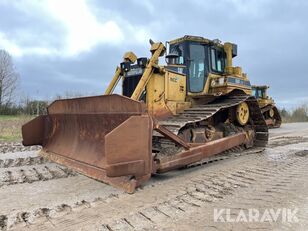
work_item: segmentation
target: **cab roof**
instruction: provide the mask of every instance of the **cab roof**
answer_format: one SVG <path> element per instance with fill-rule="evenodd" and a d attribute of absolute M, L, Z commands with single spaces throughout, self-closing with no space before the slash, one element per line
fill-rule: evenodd
<path fill-rule="evenodd" d="M 186 41 L 192 41 L 207 44 L 215 44 L 216 46 L 223 47 L 223 44 L 217 39 L 212 40 L 199 36 L 185 35 L 185 36 L 175 39 L 169 41 L 169 45 L 176 44 Z"/>

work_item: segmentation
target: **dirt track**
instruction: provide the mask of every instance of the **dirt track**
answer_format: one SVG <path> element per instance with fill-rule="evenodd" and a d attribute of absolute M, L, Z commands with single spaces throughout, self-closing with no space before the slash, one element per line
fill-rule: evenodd
<path fill-rule="evenodd" d="M 93 180 L 75 173 L 61 166 L 48 162 L 37 156 L 35 151 L 31 151 L 0 154 L 0 230 L 69 230 L 229 230 L 273 230 L 307 230 L 308 224 L 308 153 L 303 150 L 308 150 L 308 123 L 285 124 L 279 129 L 271 130 L 271 142 L 265 150 L 259 149 L 230 153 L 230 158 L 200 166 L 153 177 L 151 181 L 132 195 L 126 194 L 105 184 Z M 246 210 L 252 208 L 260 209 L 275 208 L 297 208 L 299 222 L 295 223 L 277 222 L 248 222 L 236 223 L 214 222 L 213 217 L 214 208 L 229 208 L 235 213 L 241 209 Z M 7 144 L 5 152 L 10 151 Z M 15 146 L 14 151 L 20 151 Z"/>

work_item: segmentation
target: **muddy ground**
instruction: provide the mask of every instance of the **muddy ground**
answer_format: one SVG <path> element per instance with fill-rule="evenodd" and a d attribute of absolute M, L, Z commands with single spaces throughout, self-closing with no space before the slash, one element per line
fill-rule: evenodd
<path fill-rule="evenodd" d="M 230 153 L 229 158 L 199 166 L 155 176 L 148 183 L 131 195 L 122 192 L 107 185 L 85 177 L 56 164 L 47 161 L 37 155 L 36 148 L 26 149 L 17 143 L 0 143 L 0 230 L 307 230 L 308 224 L 308 150 L 308 127 L 308 123 L 295 123 L 293 124 L 284 124 L 281 128 L 270 131 L 270 141 L 267 149 L 256 149 Z M 295 222 L 285 222 L 281 219 L 276 222 L 265 221 L 243 222 L 214 222 L 214 209 L 228 209 L 232 211 L 231 216 L 236 217 L 241 210 L 257 209 L 261 212 L 267 209 L 281 209 L 283 208 L 297 210 L 296 216 L 299 220 Z"/>

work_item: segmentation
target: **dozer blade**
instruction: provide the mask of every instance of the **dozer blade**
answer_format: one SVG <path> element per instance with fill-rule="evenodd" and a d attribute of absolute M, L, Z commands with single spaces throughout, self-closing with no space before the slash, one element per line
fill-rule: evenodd
<path fill-rule="evenodd" d="M 150 116 L 146 112 L 146 107 L 144 103 L 130 99 L 126 97 L 117 95 L 100 96 L 79 98 L 55 101 L 48 108 L 48 114 L 44 116 L 39 116 L 22 127 L 23 143 L 25 146 L 36 145 L 42 145 L 41 155 L 53 161 L 71 168 L 90 177 L 123 189 L 129 192 L 133 192 L 136 187 L 150 178 L 152 170 L 152 142 L 153 122 Z"/>

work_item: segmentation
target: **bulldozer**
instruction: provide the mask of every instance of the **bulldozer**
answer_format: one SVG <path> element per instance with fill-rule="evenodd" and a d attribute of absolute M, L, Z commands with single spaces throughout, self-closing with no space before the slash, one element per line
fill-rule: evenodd
<path fill-rule="evenodd" d="M 69 99 L 56 100 L 48 106 L 46 115 L 41 115 L 22 126 L 23 146 L 42 145 L 40 155 L 55 162 L 73 169 L 85 175 L 124 190 L 129 193 L 133 193 L 137 187 L 149 180 L 151 176 L 186 167 L 210 157 L 237 147 L 249 148 L 255 146 L 266 146 L 268 139 L 268 128 L 256 99 L 252 94 L 250 81 L 241 68 L 232 66 L 233 57 L 237 56 L 237 44 L 208 39 L 198 36 L 187 35 L 164 43 L 150 41 L 151 58 L 137 56 L 132 52 L 126 52 L 121 63 L 116 68 L 115 73 L 106 90 L 104 95 Z M 122 85 L 122 94 L 113 94 L 120 81 Z M 165 63 L 161 65 L 159 59 L 165 57 Z"/>
<path fill-rule="evenodd" d="M 263 115 L 267 124 L 269 128 L 278 128 L 281 126 L 282 120 L 279 112 L 277 108 L 273 99 L 269 96 L 268 95 L 267 91 L 268 93 L 269 86 L 265 85 L 253 85 L 252 88 L 252 95 L 256 97 L 257 99 Z"/>

